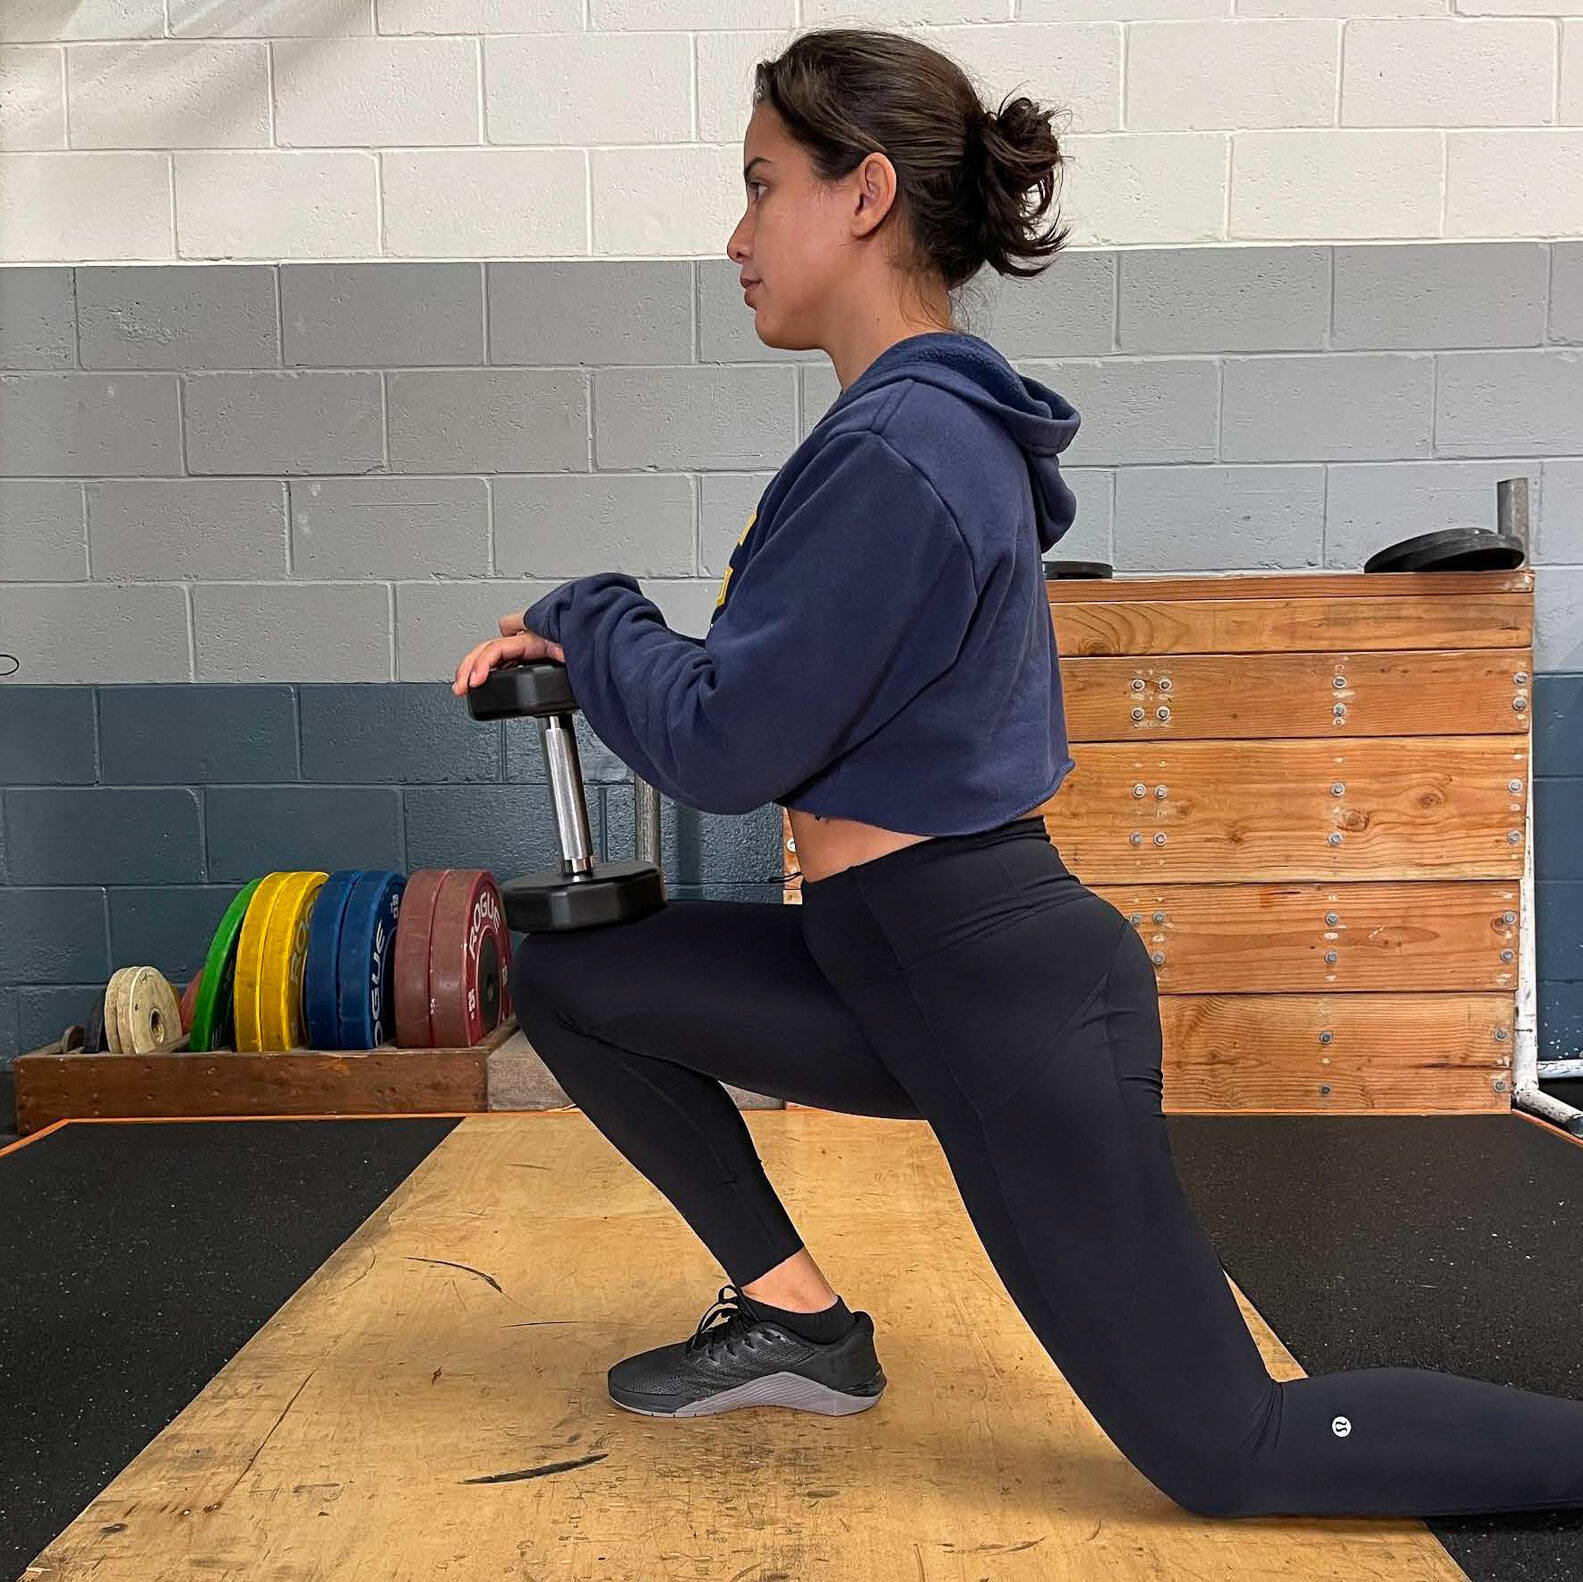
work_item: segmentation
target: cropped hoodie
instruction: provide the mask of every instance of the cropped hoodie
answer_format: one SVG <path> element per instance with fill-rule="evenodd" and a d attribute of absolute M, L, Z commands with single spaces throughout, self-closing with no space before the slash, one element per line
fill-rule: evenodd
<path fill-rule="evenodd" d="M 767 803 L 923 835 L 972 833 L 1036 810 L 1071 772 L 1055 640 L 1040 559 L 1073 524 L 1077 503 L 1056 461 L 1078 430 L 1079 414 L 1054 390 L 1017 372 L 987 341 L 962 331 L 915 334 L 888 347 L 843 391 L 767 486 L 733 549 L 704 638 L 675 633 L 633 577 L 611 570 L 565 582 L 524 611 L 525 627 L 561 645 L 576 702 L 596 735 L 642 778 L 676 801 L 706 812 L 747 813 Z"/>

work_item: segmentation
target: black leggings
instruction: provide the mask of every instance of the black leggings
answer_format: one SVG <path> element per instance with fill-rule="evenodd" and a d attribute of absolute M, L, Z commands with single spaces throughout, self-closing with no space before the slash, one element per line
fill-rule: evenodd
<path fill-rule="evenodd" d="M 1036 814 L 987 831 L 929 839 L 803 885 L 801 905 L 679 900 L 635 923 L 523 938 L 512 969 L 513 1000 L 532 1046 L 593 1124 L 675 1206 L 737 1285 L 748 1284 L 798 1251 L 803 1243 L 767 1178 L 742 1115 L 721 1083 L 850 1114 L 927 1120 L 941 1146 L 968 1215 L 1009 1294 L 1055 1365 L 1113 1443 L 1161 1492 L 1196 1514 L 1227 1516 L 1279 1513 L 1433 1515 L 1583 1506 L 1583 1402 L 1426 1369 L 1371 1368 L 1278 1382 L 1270 1378 L 1214 1250 L 1190 1209 L 1175 1169 L 1162 1108 L 1161 1037 L 1155 976 L 1144 944 L 1119 911 L 1070 874 Z"/>

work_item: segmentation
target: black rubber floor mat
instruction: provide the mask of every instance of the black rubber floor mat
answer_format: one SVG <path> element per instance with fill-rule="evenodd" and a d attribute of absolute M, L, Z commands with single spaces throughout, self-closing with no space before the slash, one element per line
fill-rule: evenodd
<path fill-rule="evenodd" d="M 164 1428 L 458 1123 L 453 1119 L 403 1119 L 73 1124 L 0 1158 L 0 1532 L 0 1577 L 11 1580 Z"/>
<path fill-rule="evenodd" d="M 1583 1208 L 1583 1146 L 1517 1116 L 1172 1116 L 1166 1117 L 1179 1174 L 1225 1269 L 1309 1375 L 1382 1365 L 1429 1368 L 1583 1400 L 1583 1347 L 1576 1321 L 1583 1295 L 1579 1216 Z M 1583 1510 L 1426 1518 L 1426 1524 L 1469 1576 L 1483 1582 L 1575 1582 L 1583 1573 Z"/>

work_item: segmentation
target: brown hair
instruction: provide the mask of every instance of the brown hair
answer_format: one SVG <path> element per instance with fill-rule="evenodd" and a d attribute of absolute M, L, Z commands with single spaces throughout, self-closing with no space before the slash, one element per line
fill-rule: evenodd
<path fill-rule="evenodd" d="M 895 167 L 899 195 L 881 226 L 890 224 L 898 209 L 905 213 L 911 238 L 898 249 L 898 264 L 908 274 L 937 272 L 949 291 L 971 279 L 986 262 L 1003 275 L 1025 278 L 1040 274 L 1066 242 L 1071 228 L 1059 224 L 1059 207 L 1048 230 L 1035 230 L 1055 195 L 1057 169 L 1066 161 L 1050 124 L 1052 113 L 1021 94 L 989 112 L 962 66 L 931 47 L 902 33 L 827 27 L 800 35 L 777 58 L 755 64 L 753 105 L 767 102 L 781 117 L 790 136 L 806 150 L 819 180 L 840 181 L 873 152 L 883 152 Z M 1037 192 L 1037 204 L 1027 213 L 1029 193 Z M 1016 259 L 1043 260 L 1020 268 Z"/>

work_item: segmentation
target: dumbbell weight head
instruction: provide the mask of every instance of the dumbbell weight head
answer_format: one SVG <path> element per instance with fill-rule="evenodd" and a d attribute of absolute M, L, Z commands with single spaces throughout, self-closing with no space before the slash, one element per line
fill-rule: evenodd
<path fill-rule="evenodd" d="M 515 932 L 561 931 L 636 920 L 666 905 L 662 871 L 650 864 L 629 860 L 595 861 L 586 873 L 570 874 L 547 872 L 526 875 L 500 885 L 507 925 Z"/>
<path fill-rule="evenodd" d="M 467 697 L 469 713 L 479 721 L 572 712 L 577 709 L 566 666 L 558 661 L 545 659 L 497 667 L 480 683 L 469 690 Z"/>
<path fill-rule="evenodd" d="M 602 861 L 593 857 L 572 717 L 577 708 L 564 663 L 542 660 L 497 668 L 468 694 L 469 713 L 478 721 L 529 716 L 538 720 L 562 855 L 562 870 L 524 875 L 499 886 L 507 923 L 514 932 L 564 931 L 637 919 L 665 905 L 664 874 L 653 864 L 629 860 Z"/>

